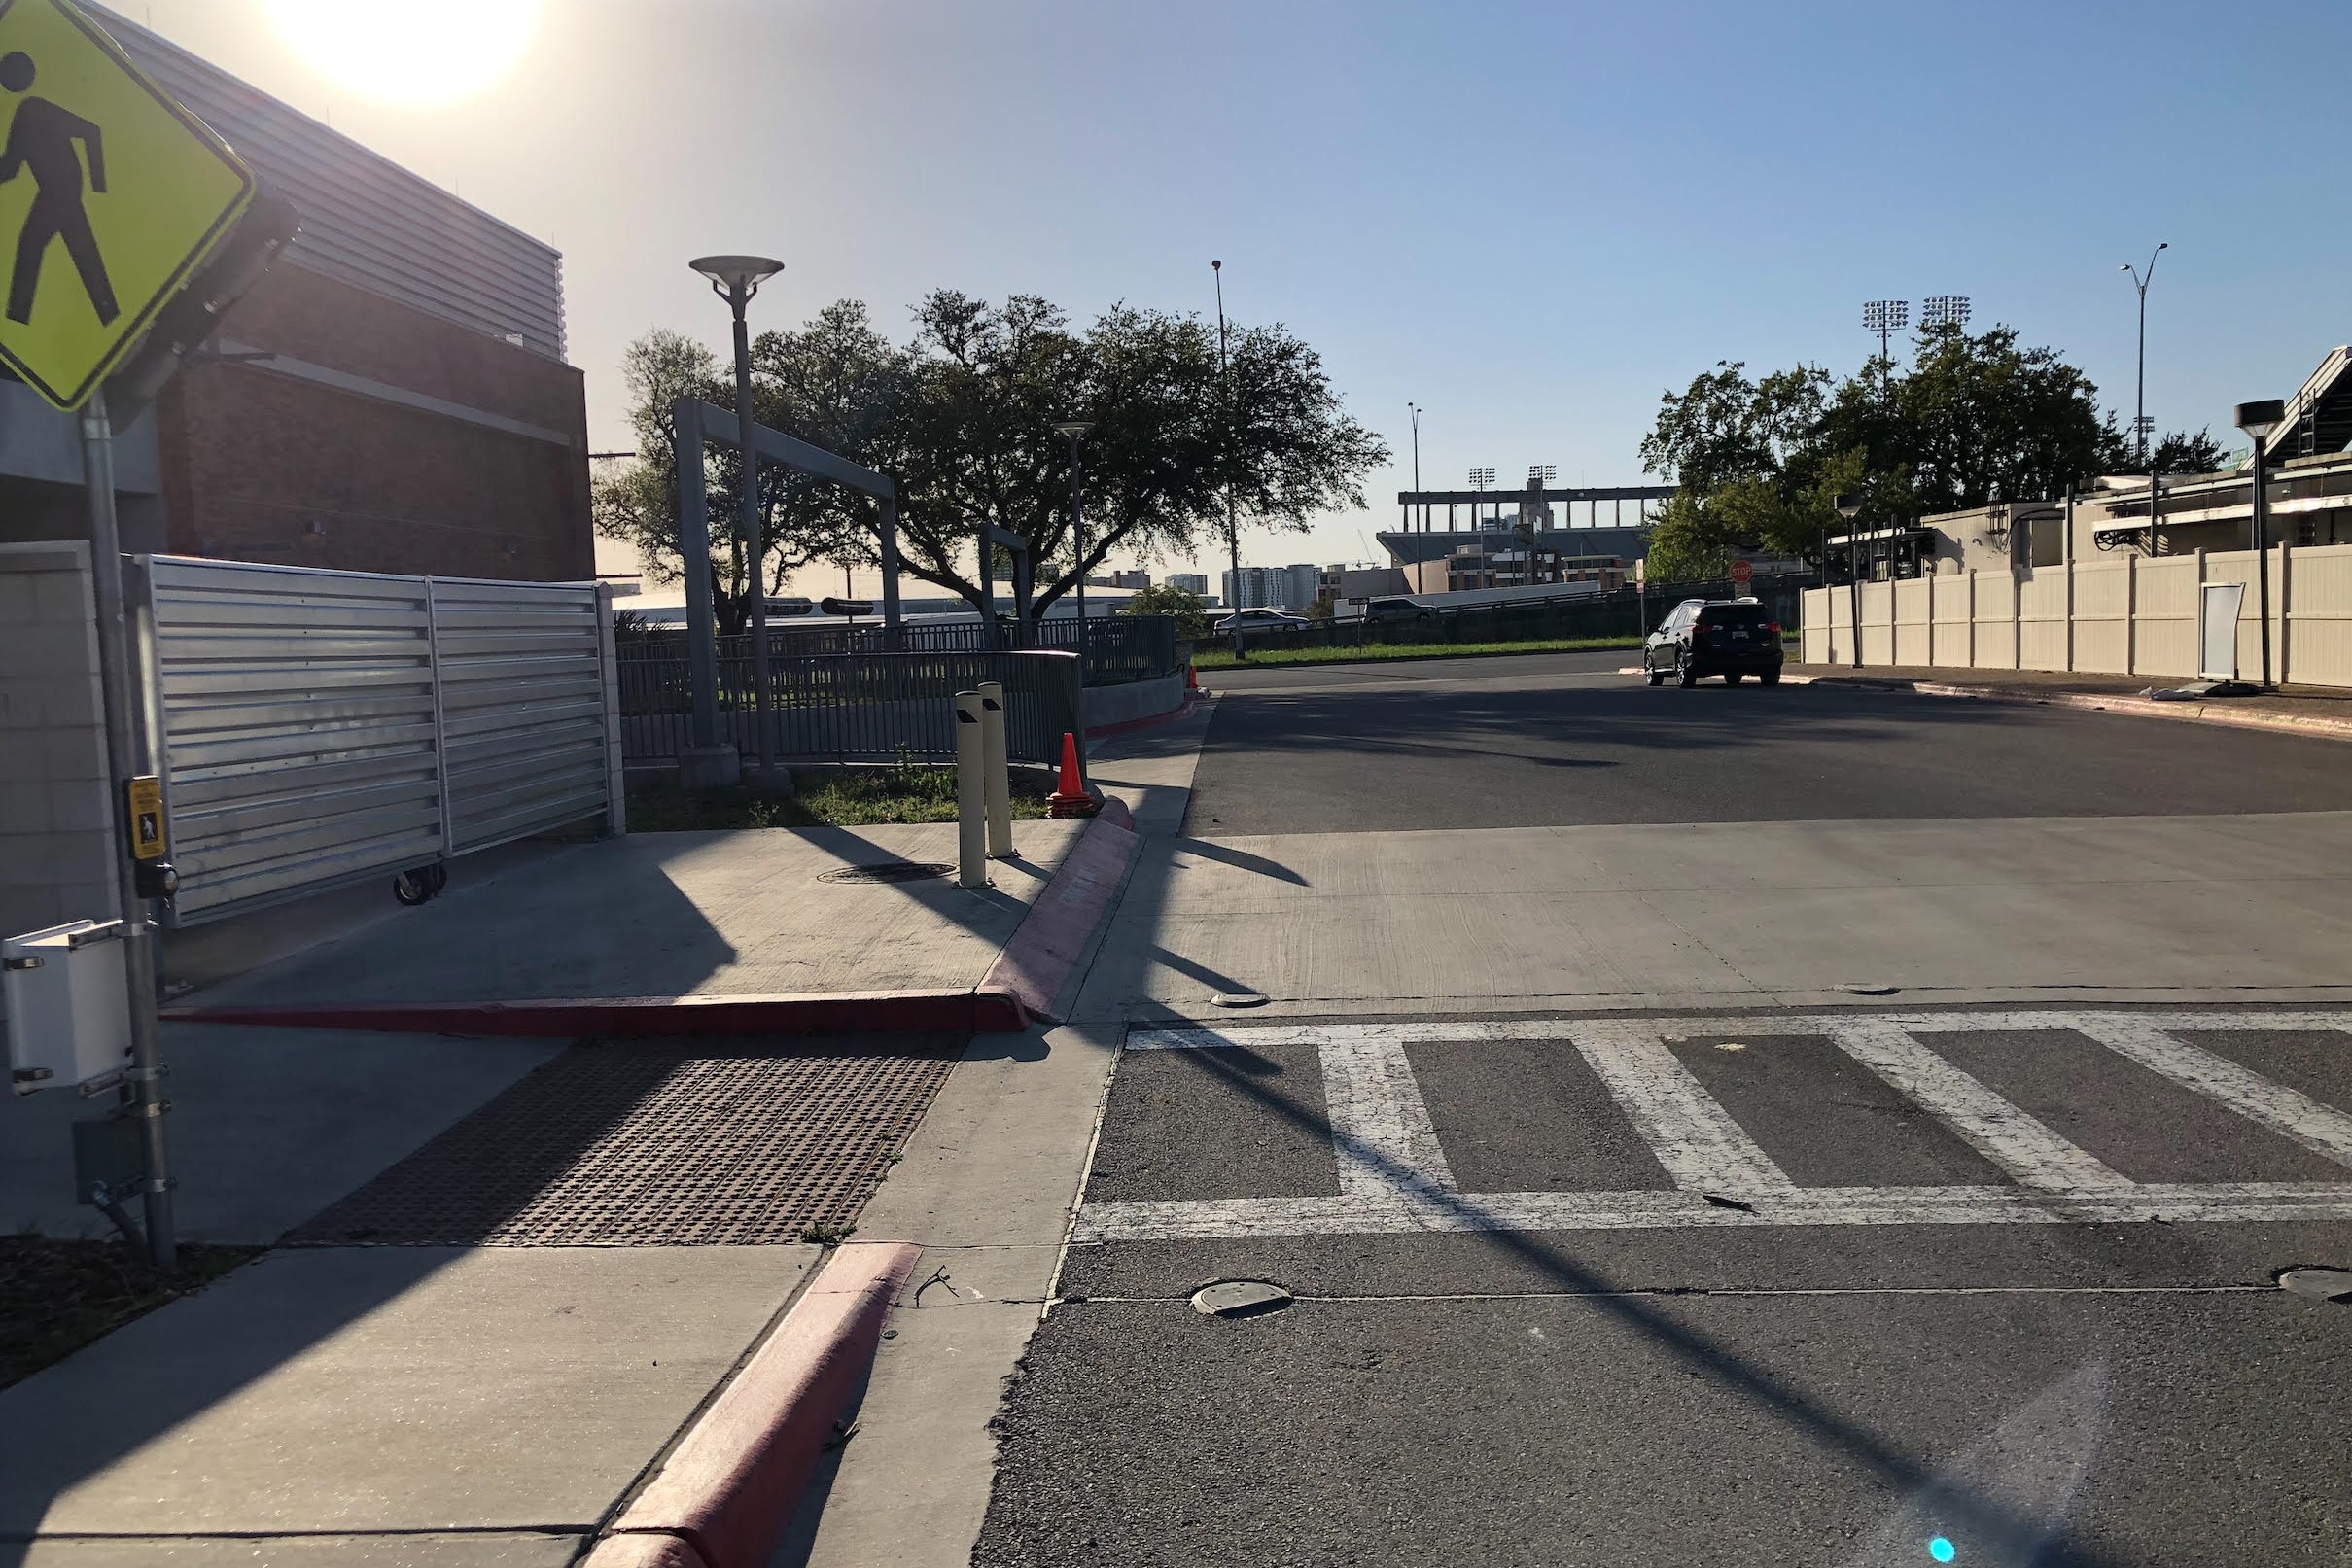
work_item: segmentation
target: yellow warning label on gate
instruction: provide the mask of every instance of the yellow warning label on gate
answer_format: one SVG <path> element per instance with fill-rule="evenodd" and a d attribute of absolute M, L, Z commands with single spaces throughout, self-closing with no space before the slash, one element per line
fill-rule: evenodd
<path fill-rule="evenodd" d="M 83 403 L 253 198 L 254 176 L 219 137 L 139 72 L 114 42 L 69 0 L 0 0 L 0 358 L 52 403 L 72 410 Z"/>

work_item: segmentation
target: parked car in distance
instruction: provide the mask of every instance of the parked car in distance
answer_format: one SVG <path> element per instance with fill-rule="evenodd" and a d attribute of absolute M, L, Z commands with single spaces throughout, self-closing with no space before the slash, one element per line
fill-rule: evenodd
<path fill-rule="evenodd" d="M 1778 684 L 1784 656 L 1780 627 L 1759 601 L 1751 598 L 1726 601 L 1688 600 L 1678 605 L 1644 642 L 1643 664 L 1649 685 L 1658 686 L 1671 674 L 1684 688 L 1704 676 L 1721 675 L 1729 685 L 1753 673 L 1764 685 Z"/>
<path fill-rule="evenodd" d="M 1438 611 L 1402 595 L 1368 600 L 1364 607 L 1362 618 L 1367 621 L 1421 621 L 1435 620 Z"/>
<path fill-rule="evenodd" d="M 1311 624 L 1306 617 L 1271 609 L 1246 609 L 1228 614 L 1214 623 L 1215 631 L 1229 635 L 1237 630 L 1246 633 L 1282 627 L 1305 626 Z"/>

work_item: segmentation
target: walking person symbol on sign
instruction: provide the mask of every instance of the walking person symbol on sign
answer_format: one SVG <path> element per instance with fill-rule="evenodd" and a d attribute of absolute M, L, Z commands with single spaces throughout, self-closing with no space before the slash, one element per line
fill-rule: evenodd
<path fill-rule="evenodd" d="M 47 99 L 29 95 L 39 74 L 32 56 L 17 51 L 0 57 L 0 91 L 21 98 L 12 118 L 5 145 L 0 147 L 0 186 L 27 172 L 39 189 L 17 241 L 7 307 L 8 320 L 30 325 L 43 266 L 51 246 L 61 239 L 101 325 L 111 325 L 121 313 L 86 206 L 87 195 L 107 192 L 102 135 L 99 126 Z"/>
<path fill-rule="evenodd" d="M 0 0 L 0 366 L 57 408 L 78 411 L 116 370 L 241 221 L 257 195 L 255 175 L 220 136 L 145 75 L 80 0 Z"/>

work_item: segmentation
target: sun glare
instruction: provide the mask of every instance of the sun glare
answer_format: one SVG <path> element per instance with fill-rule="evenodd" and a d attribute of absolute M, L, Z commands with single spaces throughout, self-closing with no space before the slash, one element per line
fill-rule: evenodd
<path fill-rule="evenodd" d="M 386 102 L 416 105 L 450 103 L 482 91 L 509 71 L 529 45 L 542 10 L 541 0 L 263 0 L 266 12 L 286 41 L 310 67 L 346 89 Z"/>

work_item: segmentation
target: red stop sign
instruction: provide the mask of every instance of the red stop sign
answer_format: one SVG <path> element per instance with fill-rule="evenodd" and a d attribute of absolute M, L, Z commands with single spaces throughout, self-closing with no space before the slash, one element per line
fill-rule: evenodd
<path fill-rule="evenodd" d="M 1752 576 L 1752 564 L 1743 558 L 1733 562 L 1731 568 L 1731 577 L 1736 586 L 1744 588 L 1750 583 Z"/>

